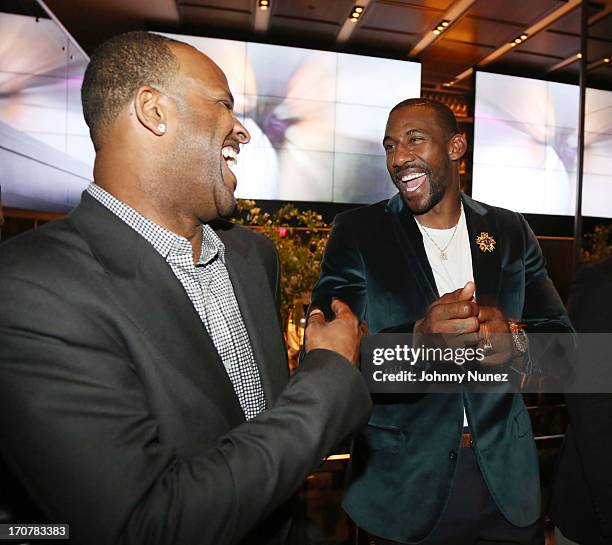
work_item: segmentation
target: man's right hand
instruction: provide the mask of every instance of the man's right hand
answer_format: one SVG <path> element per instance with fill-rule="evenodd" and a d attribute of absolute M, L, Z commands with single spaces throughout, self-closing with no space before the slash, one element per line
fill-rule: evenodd
<path fill-rule="evenodd" d="M 418 336 L 433 334 L 444 334 L 445 339 L 461 335 L 477 333 L 480 326 L 478 315 L 480 309 L 474 300 L 475 286 L 474 282 L 468 282 L 464 287 L 450 293 L 445 294 L 429 306 L 424 317 L 416 322 L 414 328 L 414 334 Z"/>
<path fill-rule="evenodd" d="M 335 351 L 350 361 L 354 365 L 358 365 L 361 332 L 359 327 L 357 318 L 346 303 L 334 297 L 331 304 L 331 309 L 335 315 L 332 320 L 326 321 L 323 311 L 317 308 L 313 309 L 308 316 L 308 321 L 305 333 L 305 349 L 307 353 L 315 349 L 325 349 Z"/>

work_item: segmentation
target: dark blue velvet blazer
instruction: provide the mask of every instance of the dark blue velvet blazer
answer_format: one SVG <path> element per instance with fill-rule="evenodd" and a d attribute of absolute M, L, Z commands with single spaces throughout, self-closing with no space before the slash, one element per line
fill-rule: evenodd
<path fill-rule="evenodd" d="M 370 533 L 401 543 L 417 543 L 430 534 L 443 512 L 454 476 L 463 423 L 463 406 L 467 413 L 475 443 L 474 447 L 484 479 L 501 512 L 513 525 L 524 526 L 534 523 L 540 515 L 540 498 L 538 460 L 529 416 L 522 398 L 519 394 L 476 394 L 465 390 L 458 393 L 375 397 L 373 412 L 367 428 L 354 443 L 350 482 L 343 506 L 355 522 Z M 428 306 L 439 296 L 416 222 L 398 194 L 390 200 L 340 214 L 336 218 L 322 264 L 321 276 L 313 292 L 313 304 L 326 307 L 333 295 L 347 301 L 359 318 L 366 321 L 371 333 L 390 331 L 411 331 L 415 321 L 422 318 Z M 537 239 L 521 214 L 480 203 L 462 194 L 471 247 L 473 269 L 478 301 L 499 306 L 506 317 L 526 322 L 531 326 L 548 323 L 563 331 L 572 331 L 565 309 L 548 275 Z M 493 252 L 483 252 L 474 240 L 482 231 L 490 235 L 497 241 Z"/>

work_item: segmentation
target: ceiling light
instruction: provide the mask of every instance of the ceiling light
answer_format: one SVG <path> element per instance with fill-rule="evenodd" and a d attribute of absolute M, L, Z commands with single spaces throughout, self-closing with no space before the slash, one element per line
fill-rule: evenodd
<path fill-rule="evenodd" d="M 576 58 L 580 59 L 582 58 L 582 54 L 581 53 L 577 53 L 576 56 Z"/>
<path fill-rule="evenodd" d="M 441 33 L 446 30 L 450 23 L 450 21 L 448 20 L 442 20 L 436 27 L 433 31 L 434 35 L 438 35 Z"/>
<path fill-rule="evenodd" d="M 365 8 L 362 6 L 355 6 L 353 9 L 349 19 L 351 22 L 356 23 L 358 20 L 364 13 Z"/>
<path fill-rule="evenodd" d="M 610 63 L 610 58 L 604 58 L 603 61 L 605 63 Z"/>
<path fill-rule="evenodd" d="M 266 10 L 269 8 L 270 0 L 259 0 L 259 2 L 258 4 L 260 9 L 262 10 Z"/>
<path fill-rule="evenodd" d="M 511 42 L 509 45 L 512 47 L 515 47 L 517 44 L 515 42 Z"/>
<path fill-rule="evenodd" d="M 526 34 L 521 34 L 521 35 L 513 40 L 514 41 L 509 44 L 513 47 L 521 43 L 528 38 L 528 35 Z"/>

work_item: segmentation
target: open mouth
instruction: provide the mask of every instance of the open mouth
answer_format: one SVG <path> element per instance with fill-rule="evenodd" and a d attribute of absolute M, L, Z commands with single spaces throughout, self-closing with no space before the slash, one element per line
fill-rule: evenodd
<path fill-rule="evenodd" d="M 237 158 L 239 151 L 239 147 L 232 145 L 225 145 L 221 151 L 222 156 L 226 163 L 228 167 L 232 168 L 237 165 Z"/>
<path fill-rule="evenodd" d="M 400 177 L 398 175 L 397 179 L 401 182 L 403 189 L 407 192 L 413 192 L 420 188 L 425 181 L 427 173 L 425 172 L 410 172 L 412 173 L 405 174 Z"/>

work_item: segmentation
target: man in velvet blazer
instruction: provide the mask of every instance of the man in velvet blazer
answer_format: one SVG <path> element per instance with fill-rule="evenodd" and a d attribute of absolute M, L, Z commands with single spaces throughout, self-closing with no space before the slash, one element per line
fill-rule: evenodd
<path fill-rule="evenodd" d="M 299 370 L 290 379 L 278 314 L 280 262 L 269 239 L 214 217 L 232 210 L 236 180 L 226 164 L 248 140 L 248 133 L 234 116 L 226 77 L 212 61 L 187 45 L 141 32 L 115 37 L 94 54 L 84 82 L 84 107 L 97 151 L 94 186 L 84 193 L 80 205 L 66 218 L 4 243 L 0 252 L 0 457 L 7 466 L 13 490 L 0 489 L 18 511 L 15 516 L 22 522 L 69 522 L 72 544 L 197 545 L 291 543 L 292 496 L 308 474 L 336 444 L 366 423 L 370 400 L 364 381 L 349 359 L 357 360 L 358 323 L 344 304 L 335 302 L 337 318 L 326 324 L 321 312 L 311 315 L 309 352 Z M 246 419 L 236 388 L 188 290 L 178 280 L 199 261 L 200 250 L 217 236 L 225 250 L 222 258 L 232 283 L 220 302 L 225 305 L 234 293 L 247 334 L 266 405 L 259 414 Z M 172 263 L 175 245 L 162 252 L 148 239 L 154 231 L 189 247 L 185 260 Z M 257 391 L 256 383 L 245 381 L 244 388 Z M 26 503 L 14 492 L 17 486 L 25 493 Z M 137 217 L 140 229 L 127 221 Z"/>
<path fill-rule="evenodd" d="M 562 331 L 570 329 L 564 308 L 545 269 L 544 260 L 536 238 L 520 214 L 484 204 L 459 193 L 457 163 L 465 149 L 465 138 L 457 132 L 452 113 L 442 104 L 416 99 L 400 103 L 390 114 L 384 143 L 390 173 L 400 192 L 387 201 L 337 215 L 322 264 L 321 277 L 313 292 L 313 305 L 323 307 L 332 296 L 344 299 L 372 332 L 416 332 L 443 302 L 453 311 L 455 301 L 466 305 L 466 315 L 456 317 L 457 334 L 465 322 L 477 332 L 486 305 L 503 317 L 501 333 L 507 318 L 531 324 L 556 322 Z M 465 391 L 455 394 L 374 396 L 374 407 L 367 429 L 355 442 L 350 481 L 343 505 L 352 519 L 374 537 L 376 543 L 485 543 L 490 520 L 478 520 L 488 498 L 474 499 L 471 489 L 481 486 L 488 490 L 506 533 L 497 538 L 521 544 L 520 529 L 534 527 L 540 515 L 538 460 L 527 409 L 520 395 L 476 394 Z M 452 227 L 466 225 L 476 301 L 470 301 L 473 285 L 441 298 L 426 249 L 427 236 L 437 229 L 417 225 L 428 211 L 436 212 L 429 221 L 444 220 L 447 208 L 453 211 L 453 219 L 438 228 L 448 238 L 461 236 Z M 479 475 L 457 489 L 457 464 L 475 454 Z M 468 421 L 473 449 L 461 448 L 464 411 Z M 484 248 L 476 240 L 483 232 L 496 241 L 491 251 Z M 433 208 L 419 204 L 431 198 L 437 203 Z M 535 528 L 527 539 L 538 539 Z M 435 256 L 445 248 L 433 246 Z M 452 245 L 445 249 L 452 260 Z"/>

